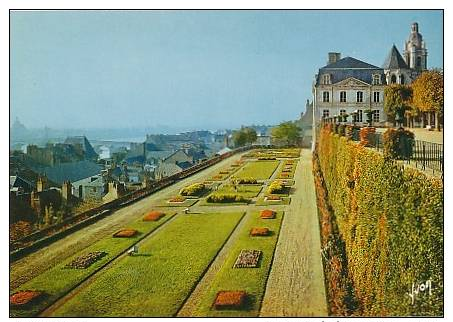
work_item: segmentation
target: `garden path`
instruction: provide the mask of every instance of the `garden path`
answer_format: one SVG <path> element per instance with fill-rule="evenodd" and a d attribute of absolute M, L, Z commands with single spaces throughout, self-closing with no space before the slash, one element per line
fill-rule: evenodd
<path fill-rule="evenodd" d="M 296 180 L 295 189 L 290 205 L 286 209 L 280 234 L 260 313 L 262 317 L 291 317 L 328 316 L 325 290 L 323 269 L 320 248 L 320 236 L 313 176 L 312 172 L 311 153 L 309 149 L 302 149 L 301 156 L 295 175 Z"/>

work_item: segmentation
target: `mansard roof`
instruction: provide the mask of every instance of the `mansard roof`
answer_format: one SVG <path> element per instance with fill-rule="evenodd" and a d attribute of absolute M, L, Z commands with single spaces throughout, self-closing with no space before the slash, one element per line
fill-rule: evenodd
<path fill-rule="evenodd" d="M 335 62 L 327 65 L 319 69 L 318 76 L 316 80 L 316 85 L 320 84 L 322 79 L 322 75 L 330 74 L 331 78 L 331 83 L 334 84 L 344 80 L 351 77 L 362 81 L 368 84 L 372 83 L 373 74 L 377 74 L 384 75 L 384 70 L 381 68 L 359 60 L 351 57 L 346 57 Z M 381 79 L 384 83 L 385 77 L 382 76 Z"/>
<path fill-rule="evenodd" d="M 382 68 L 387 69 L 406 69 L 410 68 L 408 66 L 399 52 L 395 45 L 393 45 L 382 67 Z"/>

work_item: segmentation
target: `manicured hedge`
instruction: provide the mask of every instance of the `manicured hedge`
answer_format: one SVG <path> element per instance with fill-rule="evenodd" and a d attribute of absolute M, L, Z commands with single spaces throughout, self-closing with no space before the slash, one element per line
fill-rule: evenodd
<path fill-rule="evenodd" d="M 182 189 L 180 193 L 183 196 L 197 196 L 201 195 L 206 188 L 204 184 L 202 183 L 196 183 Z"/>
<path fill-rule="evenodd" d="M 443 314 L 443 181 L 438 178 L 430 178 L 415 169 L 403 168 L 390 160 L 385 160 L 382 155 L 331 133 L 326 129 L 321 129 L 317 151 L 330 205 L 331 204 L 340 234 L 345 243 L 348 274 L 352 281 L 359 304 L 359 314 L 379 316 L 414 315 L 438 316 Z M 431 296 L 428 291 L 418 293 L 413 305 L 409 296 L 413 283 L 415 288 L 430 279 L 432 284 Z"/>

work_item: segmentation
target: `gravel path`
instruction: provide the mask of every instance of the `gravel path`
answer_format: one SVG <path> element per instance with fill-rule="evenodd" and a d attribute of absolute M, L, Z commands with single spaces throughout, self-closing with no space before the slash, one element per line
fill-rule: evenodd
<path fill-rule="evenodd" d="M 138 218 L 147 212 L 155 208 L 154 205 L 160 200 L 176 195 L 181 188 L 190 184 L 206 179 L 215 174 L 222 168 L 237 160 L 247 152 L 243 152 L 220 162 L 203 171 L 161 190 L 150 196 L 119 210 L 95 223 L 72 234 L 17 261 L 10 263 L 10 290 L 14 289 L 79 251 L 119 229 L 132 220 Z M 181 211 L 176 207 L 171 207 L 168 211 Z"/>
<path fill-rule="evenodd" d="M 296 182 L 291 204 L 287 206 L 276 250 L 261 309 L 260 317 L 295 317 L 324 316 L 328 315 L 324 283 L 324 279 L 320 248 L 320 237 L 314 186 L 314 181 L 312 173 L 311 154 L 308 149 L 303 149 L 295 174 Z"/>

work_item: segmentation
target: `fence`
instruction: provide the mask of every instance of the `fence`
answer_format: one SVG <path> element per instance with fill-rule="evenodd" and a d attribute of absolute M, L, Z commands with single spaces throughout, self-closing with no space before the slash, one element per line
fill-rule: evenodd
<path fill-rule="evenodd" d="M 406 164 L 410 164 L 424 171 L 432 170 L 433 174 L 439 174 L 443 177 L 444 162 L 443 151 L 443 144 L 429 142 L 418 140 L 414 140 L 412 157 L 403 160 Z M 380 133 L 373 133 L 370 142 L 370 146 L 379 152 L 383 152 L 384 148 L 383 139 L 383 135 Z M 353 141 L 360 141 L 359 133 L 361 128 L 356 127 L 353 129 L 352 138 Z"/>

